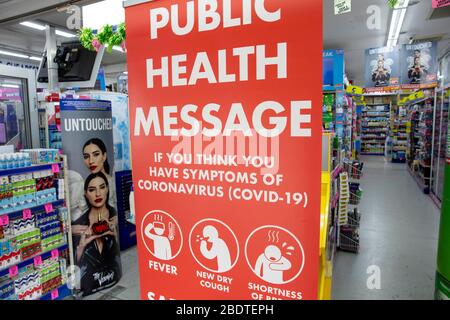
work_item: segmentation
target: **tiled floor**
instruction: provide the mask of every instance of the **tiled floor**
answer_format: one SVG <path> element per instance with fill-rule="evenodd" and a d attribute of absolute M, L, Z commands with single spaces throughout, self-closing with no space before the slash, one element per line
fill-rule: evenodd
<path fill-rule="evenodd" d="M 350 253 L 338 252 L 334 270 L 333 299 L 433 299 L 436 264 L 437 244 L 440 212 L 429 197 L 423 193 L 408 172 L 405 165 L 386 162 L 383 157 L 367 157 L 362 159 L 365 165 L 361 186 L 364 192 L 360 207 L 362 213 L 360 233 L 361 252 L 357 255 Z M 370 275 L 367 271 L 368 267 L 373 265 L 380 268 L 381 289 L 368 290 L 367 281 Z"/>
<path fill-rule="evenodd" d="M 381 157 L 368 157 L 363 159 L 365 165 L 362 186 L 364 194 L 360 207 L 362 217 L 360 233 L 361 249 L 358 255 L 339 251 L 334 270 L 333 299 L 433 299 L 436 252 L 439 222 L 439 212 L 428 196 L 424 195 L 407 171 L 405 165 L 388 163 Z M 118 285 L 109 290 L 87 297 L 88 300 L 130 300 L 139 299 L 140 295 L 136 247 L 122 253 L 123 277 Z M 378 266 L 380 270 L 381 289 L 369 290 L 366 283 L 369 276 L 366 269 L 373 265 Z"/>

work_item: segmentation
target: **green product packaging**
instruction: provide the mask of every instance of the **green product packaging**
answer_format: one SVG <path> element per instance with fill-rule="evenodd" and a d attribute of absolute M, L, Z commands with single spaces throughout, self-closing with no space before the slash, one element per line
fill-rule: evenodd
<path fill-rule="evenodd" d="M 446 295 L 446 299 L 450 299 L 450 120 L 449 125 L 447 144 L 447 156 L 445 170 L 444 191 L 442 203 L 442 209 L 440 223 L 440 231 L 438 249 L 437 266 L 436 289 L 436 298 L 442 298 Z"/>

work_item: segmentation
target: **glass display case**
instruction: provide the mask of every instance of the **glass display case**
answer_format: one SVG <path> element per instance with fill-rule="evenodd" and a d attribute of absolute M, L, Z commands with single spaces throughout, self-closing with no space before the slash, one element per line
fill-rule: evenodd
<path fill-rule="evenodd" d="M 37 147 L 39 143 L 38 136 L 37 111 L 35 101 L 36 92 L 35 83 L 35 72 L 32 70 L 13 67 L 0 65 L 0 146 L 11 146 L 16 150 Z"/>

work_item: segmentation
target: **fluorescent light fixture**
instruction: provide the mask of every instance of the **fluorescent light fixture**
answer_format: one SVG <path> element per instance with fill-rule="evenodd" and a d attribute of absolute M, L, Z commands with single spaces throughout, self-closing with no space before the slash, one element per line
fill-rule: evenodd
<path fill-rule="evenodd" d="M 103 26 L 107 24 L 112 25 L 117 25 L 125 21 L 125 13 L 122 0 L 105 0 L 89 5 L 82 6 L 83 28 L 91 28 L 94 30 L 99 30 Z"/>
<path fill-rule="evenodd" d="M 7 88 L 19 89 L 20 87 L 19 85 L 9 84 L 0 84 L 0 87 Z"/>
<path fill-rule="evenodd" d="M 38 61 L 42 61 L 42 59 L 43 58 L 39 57 L 32 56 L 28 58 L 31 60 Z"/>
<path fill-rule="evenodd" d="M 21 25 L 38 30 L 42 31 L 46 29 L 47 28 L 43 25 L 27 21 L 28 22 L 24 22 L 20 23 Z M 76 37 L 76 34 L 71 33 L 56 29 L 58 30 L 55 31 L 56 35 L 57 35 L 68 38 L 72 38 Z"/>
<path fill-rule="evenodd" d="M 398 42 L 405 17 L 406 13 L 410 0 L 400 0 L 393 10 L 390 26 L 388 38 L 387 47 L 392 47 L 396 46 Z"/>
<path fill-rule="evenodd" d="M 57 35 L 68 38 L 72 38 L 76 37 L 76 35 L 72 33 L 66 32 L 59 30 L 57 30 L 55 31 L 56 35 Z"/>
<path fill-rule="evenodd" d="M 28 21 L 26 21 L 19 24 L 21 25 L 38 30 L 42 31 L 45 30 L 45 26 L 35 23 Z"/>
<path fill-rule="evenodd" d="M 27 59 L 30 57 L 26 55 L 25 55 L 12 52 L 0 50 L 0 55 L 11 56 L 20 58 Z"/>

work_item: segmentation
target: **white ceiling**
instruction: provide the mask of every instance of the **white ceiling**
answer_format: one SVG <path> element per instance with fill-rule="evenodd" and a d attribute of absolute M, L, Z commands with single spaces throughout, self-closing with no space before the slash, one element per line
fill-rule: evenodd
<path fill-rule="evenodd" d="M 345 49 L 345 56 L 346 70 L 349 78 L 354 80 L 356 84 L 363 86 L 364 58 L 364 53 L 365 49 L 370 48 L 386 46 L 392 12 L 387 5 L 387 0 L 352 0 L 352 12 L 336 16 L 334 14 L 334 0 L 324 0 L 324 49 Z M 398 44 L 403 44 L 408 43 L 410 37 L 427 37 L 438 35 L 442 35 L 442 39 L 439 43 L 439 51 L 441 55 L 449 48 L 450 42 L 450 7 L 435 9 L 448 17 L 444 18 L 429 20 L 432 11 L 431 4 L 431 0 L 410 0 L 411 5 L 408 9 L 405 18 L 400 39 Z M 380 30 L 368 30 L 366 23 L 369 16 L 366 11 L 370 5 L 375 5 L 380 8 L 381 16 L 381 26 Z"/>
<path fill-rule="evenodd" d="M 30 55 L 42 55 L 45 45 L 45 32 L 28 28 L 19 24 L 21 21 L 33 21 L 42 24 L 49 24 L 54 26 L 61 30 L 76 33 L 75 31 L 67 30 L 66 26 L 66 22 L 70 15 L 64 11 L 60 12 L 55 7 L 61 7 L 70 3 L 81 5 L 97 2 L 100 0 L 81 0 L 77 1 L 57 0 L 0 0 L 0 49 L 5 49 Z M 111 53 L 105 53 L 103 60 L 103 65 L 109 65 L 125 63 L 126 59 L 125 54 L 114 51 Z M 73 41 L 74 39 L 58 37 L 59 42 Z M 16 60 L 31 63 L 31 61 L 17 58 L 13 58 Z M 5 56 L 4 59 L 12 59 Z"/>

